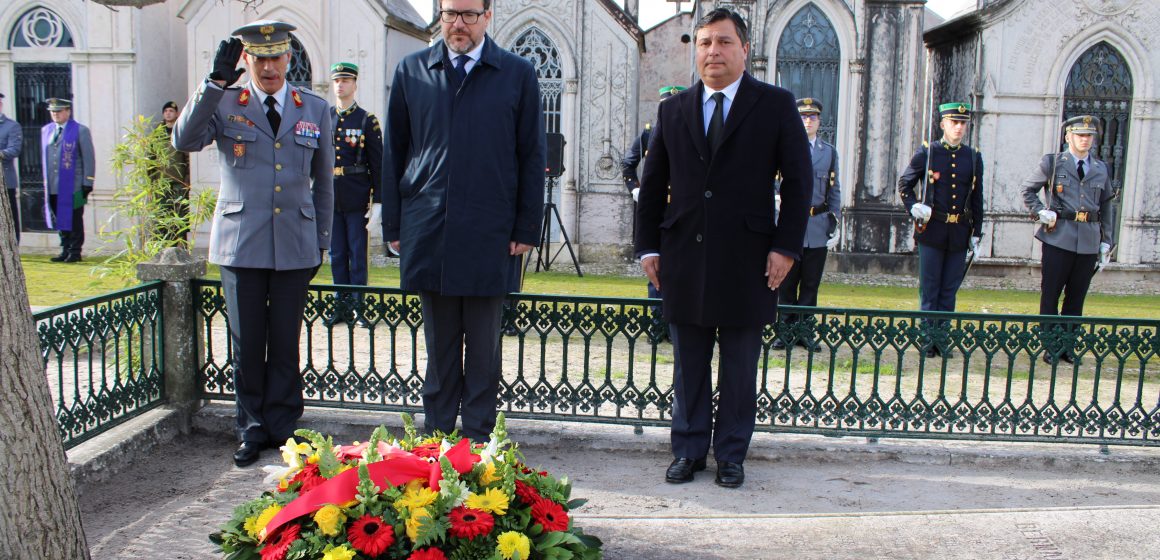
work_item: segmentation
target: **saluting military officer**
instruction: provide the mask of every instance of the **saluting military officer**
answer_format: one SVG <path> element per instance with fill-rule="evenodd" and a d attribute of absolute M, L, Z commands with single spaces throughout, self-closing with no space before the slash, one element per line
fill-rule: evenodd
<path fill-rule="evenodd" d="M 918 247 L 921 309 L 925 311 L 954 311 L 957 293 L 965 273 L 967 250 L 977 252 L 981 238 L 984 214 L 983 195 L 983 161 L 980 153 L 962 142 L 971 121 L 971 105 L 960 102 L 939 105 L 941 139 L 928 149 L 925 145 L 916 152 L 898 182 L 899 192 L 906 207 L 917 222 L 915 237 Z M 927 356 L 942 353 L 942 349 L 933 344 L 927 348 Z M 916 186 L 925 173 L 926 178 L 916 194 Z"/>
<path fill-rule="evenodd" d="M 1067 150 L 1059 153 L 1046 154 L 1022 185 L 1024 200 L 1033 220 L 1042 224 L 1035 236 L 1042 242 L 1041 293 L 1040 314 L 1080 316 L 1097 261 L 1106 264 L 1110 259 L 1111 249 L 1115 242 L 1115 223 L 1114 192 L 1106 164 L 1094 157 L 1090 150 L 1099 131 L 1099 121 L 1093 116 L 1083 115 L 1068 119 L 1064 124 Z M 1071 350 L 1055 348 L 1044 353 L 1043 359 L 1051 364 L 1057 357 L 1071 364 L 1076 359 Z M 1045 190 L 1046 205 L 1039 197 L 1039 190 Z M 1061 310 L 1058 305 L 1061 293 L 1064 297 Z"/>
<path fill-rule="evenodd" d="M 308 90 L 287 85 L 286 74 L 291 57 L 289 32 L 297 28 L 284 22 L 262 20 L 238 28 L 231 39 L 220 42 L 209 77 L 196 89 L 180 116 L 172 136 L 176 149 L 196 152 L 215 142 L 219 155 L 222 182 L 212 223 L 209 261 L 219 265 L 231 332 L 239 446 L 233 457 L 238 467 L 255 463 L 263 447 L 276 446 L 291 437 L 304 407 L 299 362 L 299 341 L 307 288 L 329 246 L 333 204 L 334 157 L 329 104 Z M 236 67 L 242 57 L 251 80 L 239 89 L 230 87 L 244 72 Z"/>
<path fill-rule="evenodd" d="M 335 158 L 334 178 L 335 200 L 330 255 L 333 282 L 337 284 L 356 285 L 367 285 L 368 281 L 368 220 L 375 221 L 371 216 L 381 213 L 381 193 L 380 189 L 383 142 L 382 131 L 378 119 L 355 102 L 358 85 L 359 67 L 353 63 L 340 62 L 331 66 L 331 77 L 337 101 L 332 110 Z M 356 298 L 351 294 L 341 294 L 334 313 L 325 321 L 327 325 L 354 320 L 356 313 Z M 365 318 L 359 317 L 359 326 L 369 326 Z"/>
<path fill-rule="evenodd" d="M 828 251 L 837 247 L 839 240 L 838 226 L 841 214 L 841 194 L 838 179 L 838 156 L 835 147 L 817 136 L 823 105 L 815 97 L 795 100 L 809 141 L 813 167 L 813 190 L 801 260 L 795 261 L 785 279 L 778 289 L 780 305 L 816 306 L 818 293 Z M 799 340 L 798 344 L 812 351 L 817 351 L 818 345 L 812 341 Z M 787 343 L 779 336 L 773 340 L 773 348 L 784 349 Z M 786 322 L 795 322 L 799 317 L 789 315 Z"/>

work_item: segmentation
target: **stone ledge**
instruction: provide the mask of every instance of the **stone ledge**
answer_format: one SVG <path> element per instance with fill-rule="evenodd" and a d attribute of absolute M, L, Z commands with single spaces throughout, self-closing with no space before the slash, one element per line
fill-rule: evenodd
<path fill-rule="evenodd" d="M 187 429 L 183 429 L 188 413 L 178 408 L 163 406 L 148 411 L 138 417 L 129 420 L 67 451 L 70 473 L 78 495 L 82 495 L 86 486 L 107 480 L 131 465 L 139 458 L 149 455 L 156 446 L 169 442 Z"/>

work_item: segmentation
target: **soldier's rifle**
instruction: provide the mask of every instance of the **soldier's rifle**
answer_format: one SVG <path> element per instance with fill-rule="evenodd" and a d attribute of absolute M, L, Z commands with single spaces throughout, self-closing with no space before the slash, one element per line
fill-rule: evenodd
<path fill-rule="evenodd" d="M 930 178 L 931 150 L 931 144 L 933 140 L 933 112 L 935 100 L 934 93 L 934 80 L 930 73 L 930 54 L 929 49 L 926 54 L 925 67 L 926 84 L 925 84 L 922 122 L 926 139 L 923 144 L 926 151 L 924 171 L 921 181 L 922 185 L 918 194 L 918 202 L 925 205 Z M 924 232 L 927 226 L 926 222 L 915 218 L 914 224 L 916 235 Z"/>
<path fill-rule="evenodd" d="M 1054 211 L 1052 205 L 1053 189 L 1062 189 L 1062 184 L 1055 185 L 1057 168 L 1062 155 L 1059 149 L 1059 137 L 1057 130 L 1054 142 L 1055 142 L 1053 151 L 1054 155 L 1051 172 L 1045 183 L 1045 206 L 1047 210 Z M 1058 107 L 1056 121 L 1062 127 L 1064 108 L 1064 95 L 1061 91 L 1057 98 Z M 1056 228 L 1057 221 L 1050 224 L 1044 224 L 1045 231 L 1051 232 Z M 1038 214 L 1032 218 L 1038 222 Z"/>

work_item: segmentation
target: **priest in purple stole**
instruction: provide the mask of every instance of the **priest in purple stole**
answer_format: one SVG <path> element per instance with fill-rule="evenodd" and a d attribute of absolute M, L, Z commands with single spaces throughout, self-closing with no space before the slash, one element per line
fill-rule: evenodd
<path fill-rule="evenodd" d="M 50 227 L 59 231 L 61 242 L 61 253 L 50 260 L 54 262 L 80 262 L 84 239 L 83 208 L 93 188 L 95 169 L 95 158 L 91 134 L 88 128 L 72 119 L 71 103 L 68 99 L 53 98 L 46 100 L 53 122 L 42 127 L 41 134 L 42 165 L 45 184 L 45 216 Z"/>

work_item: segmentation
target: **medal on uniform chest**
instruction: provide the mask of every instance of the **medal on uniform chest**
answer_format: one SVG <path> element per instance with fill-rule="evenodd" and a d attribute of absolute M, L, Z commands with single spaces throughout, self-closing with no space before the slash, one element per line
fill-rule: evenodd
<path fill-rule="evenodd" d="M 295 134 L 299 136 L 310 138 L 320 138 L 321 135 L 320 128 L 317 124 L 304 121 L 299 121 L 295 126 Z"/>
<path fill-rule="evenodd" d="M 234 156 L 239 158 L 244 156 L 246 152 L 246 147 L 244 143 L 235 143 L 233 146 L 233 150 Z"/>
<path fill-rule="evenodd" d="M 348 129 L 345 132 L 346 137 L 345 140 L 351 147 L 355 147 L 358 142 L 359 137 L 362 130 Z"/>
<path fill-rule="evenodd" d="M 1062 183 L 1056 185 L 1056 192 L 1061 194 L 1064 190 L 1064 187 Z"/>

